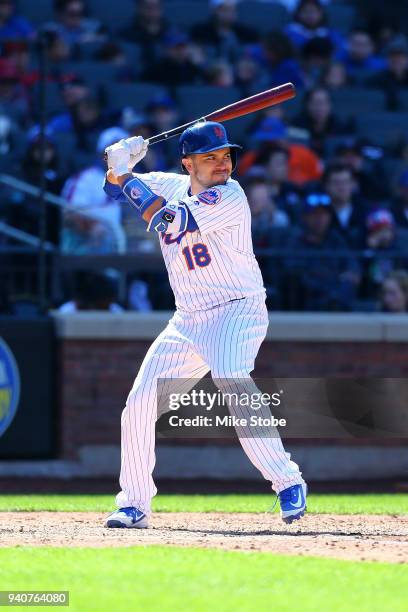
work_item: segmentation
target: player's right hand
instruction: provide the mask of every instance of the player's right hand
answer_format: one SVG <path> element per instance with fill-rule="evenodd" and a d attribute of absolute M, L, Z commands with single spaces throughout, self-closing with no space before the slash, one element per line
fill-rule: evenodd
<path fill-rule="evenodd" d="M 143 159 L 147 153 L 149 142 L 140 136 L 135 136 L 126 139 L 125 141 L 129 147 L 130 151 L 130 162 L 128 167 L 131 172 L 132 168 Z"/>
<path fill-rule="evenodd" d="M 107 156 L 107 162 L 108 168 L 110 168 L 116 177 L 124 175 L 129 173 L 129 168 L 131 156 L 130 147 L 126 142 L 124 138 L 118 142 L 106 148 L 105 152 Z"/>

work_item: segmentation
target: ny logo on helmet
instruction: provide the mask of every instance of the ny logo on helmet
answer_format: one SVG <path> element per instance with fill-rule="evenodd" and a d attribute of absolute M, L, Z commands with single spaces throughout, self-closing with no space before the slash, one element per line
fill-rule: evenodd
<path fill-rule="evenodd" d="M 219 139 L 224 139 L 224 132 L 222 128 L 218 126 L 215 126 L 214 129 L 215 136 Z"/>

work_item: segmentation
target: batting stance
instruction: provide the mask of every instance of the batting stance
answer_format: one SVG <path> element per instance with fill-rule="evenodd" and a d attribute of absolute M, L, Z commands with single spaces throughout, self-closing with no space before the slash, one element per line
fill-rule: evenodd
<path fill-rule="evenodd" d="M 128 397 L 121 421 L 121 454 L 120 491 L 116 498 L 118 509 L 109 516 L 106 527 L 147 527 L 151 509 L 151 500 L 157 491 L 152 476 L 155 460 L 155 423 L 157 419 L 157 379 L 175 379 L 191 380 L 190 388 L 210 370 L 214 381 L 249 380 L 256 356 L 266 333 L 268 321 L 262 276 L 252 248 L 250 209 L 244 192 L 236 180 L 231 179 L 239 146 L 229 143 L 224 126 L 214 122 L 199 122 L 183 131 L 179 143 L 181 161 L 185 174 L 154 172 L 143 174 L 132 174 L 133 167 L 147 154 L 148 142 L 139 136 L 123 140 L 107 148 L 108 170 L 104 188 L 110 196 L 130 203 L 147 225 L 147 231 L 157 231 L 176 304 L 176 312 L 164 330 L 148 350 Z M 306 508 L 306 485 L 297 466 L 285 451 L 279 436 L 247 436 L 237 431 L 242 447 L 252 463 L 272 485 L 279 497 L 282 519 L 288 523 L 303 516 Z"/>

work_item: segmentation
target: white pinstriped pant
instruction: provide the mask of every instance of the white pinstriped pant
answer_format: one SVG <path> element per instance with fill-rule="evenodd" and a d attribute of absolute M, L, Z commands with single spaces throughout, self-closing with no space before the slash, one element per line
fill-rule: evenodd
<path fill-rule="evenodd" d="M 129 395 L 121 420 L 121 465 L 120 482 L 121 490 L 115 499 L 118 507 L 134 506 L 149 514 L 152 498 L 157 492 L 152 476 L 155 463 L 155 423 L 157 419 L 157 379 L 162 378 L 173 378 L 192 379 L 190 389 L 210 370 L 214 380 L 249 379 L 253 386 L 257 390 L 250 377 L 259 348 L 266 334 L 268 317 L 263 294 L 233 301 L 205 311 L 187 312 L 177 311 L 165 329 L 149 348 Z M 240 437 L 241 445 L 250 460 L 277 492 L 295 484 L 303 483 L 299 468 L 285 451 L 279 436 L 267 437 L 252 437 Z"/>

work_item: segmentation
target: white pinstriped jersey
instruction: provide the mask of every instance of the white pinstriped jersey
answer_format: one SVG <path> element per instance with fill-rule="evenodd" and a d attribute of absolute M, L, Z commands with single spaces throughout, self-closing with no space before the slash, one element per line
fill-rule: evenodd
<path fill-rule="evenodd" d="M 251 215 L 247 199 L 243 190 L 236 180 L 229 179 L 225 185 L 219 185 L 204 192 L 209 196 L 189 196 L 190 176 L 173 173 L 153 172 L 135 175 L 148 185 L 152 191 L 169 201 L 182 201 L 187 205 L 200 230 L 189 231 L 178 234 L 160 234 L 160 243 L 169 277 L 170 284 L 175 295 L 176 305 L 179 310 L 191 311 L 204 310 L 232 300 L 265 293 L 261 273 L 253 252 L 251 232 Z"/>

